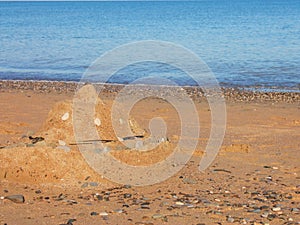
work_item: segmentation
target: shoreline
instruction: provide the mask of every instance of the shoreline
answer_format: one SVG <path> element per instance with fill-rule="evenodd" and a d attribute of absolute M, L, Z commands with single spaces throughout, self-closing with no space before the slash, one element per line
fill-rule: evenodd
<path fill-rule="evenodd" d="M 223 95 L 227 101 L 239 102 L 270 102 L 275 103 L 279 102 L 290 103 L 300 103 L 300 92 L 296 92 L 290 91 L 287 92 L 274 90 L 275 91 L 252 90 L 248 88 L 230 87 L 220 87 Z M 55 93 L 64 94 L 66 93 L 71 94 L 75 93 L 75 92 L 78 87 L 79 82 L 67 81 L 49 81 L 17 80 L 0 80 L 0 92 L 13 91 L 33 91 L 43 93 Z M 163 88 L 168 87 L 171 91 L 175 91 L 183 88 L 190 97 L 194 99 L 198 99 L 202 100 L 205 99 L 205 95 L 201 87 L 193 86 L 160 86 Z M 95 84 L 102 88 L 104 93 L 118 93 L 123 87 L 128 85 L 122 84 Z M 140 85 L 139 87 L 143 89 L 149 85 Z"/>

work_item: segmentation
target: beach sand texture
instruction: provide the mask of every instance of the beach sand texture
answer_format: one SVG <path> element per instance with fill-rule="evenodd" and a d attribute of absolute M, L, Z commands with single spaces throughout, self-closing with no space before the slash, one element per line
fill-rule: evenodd
<path fill-rule="evenodd" d="M 116 184 L 104 178 L 89 167 L 79 151 L 74 138 L 72 123 L 72 102 L 74 89 L 60 88 L 59 84 L 54 89 L 44 88 L 15 88 L 11 85 L 0 90 L 0 196 L 5 197 L 17 194 L 24 195 L 25 203 L 16 203 L 6 198 L 0 200 L 0 224 L 160 224 L 300 224 L 300 116 L 299 93 L 280 96 L 273 93 L 251 94 L 245 92 L 245 96 L 259 96 L 246 98 L 242 102 L 242 92 L 226 93 L 227 119 L 226 133 L 221 150 L 212 165 L 201 174 L 197 168 L 205 149 L 210 131 L 210 107 L 203 98 L 194 97 L 199 116 L 201 132 L 196 149 L 191 159 L 184 168 L 164 182 L 142 187 Z M 152 151 L 146 152 L 133 151 L 125 148 L 114 134 L 109 120 L 111 108 L 116 92 L 109 89 L 101 96 L 104 105 L 99 106 L 96 116 L 102 123 L 97 128 L 104 140 L 114 140 L 106 144 L 112 149 L 119 149 L 110 152 L 118 159 L 132 165 L 148 165 L 161 161 L 171 153 L 180 135 L 180 119 L 174 107 L 163 99 L 147 98 L 137 103 L 131 111 L 132 129 L 136 135 L 149 136 L 149 120 L 158 116 L 164 119 L 168 127 L 167 134 L 168 140 Z M 265 95 L 273 96 L 268 99 Z M 37 137 L 44 139 L 33 139 Z"/>

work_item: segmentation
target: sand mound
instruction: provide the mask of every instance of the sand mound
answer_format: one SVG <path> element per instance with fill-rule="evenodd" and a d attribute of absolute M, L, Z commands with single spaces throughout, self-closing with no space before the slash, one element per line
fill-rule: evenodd
<path fill-rule="evenodd" d="M 79 181 L 83 181 L 87 176 L 91 176 L 94 181 L 103 181 L 85 162 L 82 158 L 81 154 L 77 151 L 66 152 L 60 149 L 54 148 L 47 146 L 42 147 L 38 146 L 36 147 L 27 147 L 7 148 L 0 151 L 1 164 L 0 175 L 1 179 L 5 179 L 11 181 L 15 181 L 25 183 L 56 183 L 68 181 L 71 185 Z"/>
<path fill-rule="evenodd" d="M 64 102 L 57 103 L 49 113 L 48 117 L 45 122 L 41 130 L 37 135 L 41 136 L 45 138 L 46 142 L 53 142 L 61 140 L 68 144 L 75 143 L 74 131 L 73 122 L 74 124 L 73 115 L 73 101 L 66 101 Z M 118 140 L 113 129 L 111 119 L 111 109 L 99 100 L 95 107 L 94 124 L 93 124 L 97 131 L 101 140 Z M 131 131 L 137 136 L 146 134 L 145 132 L 138 124 L 134 119 L 130 117 L 129 124 Z"/>
<path fill-rule="evenodd" d="M 15 145 L 6 147 L 0 150 L 0 175 L 1 179 L 26 183 L 43 183 L 64 182 L 68 180 L 70 184 L 82 181 L 89 176 L 92 181 L 103 181 L 100 175 L 94 172 L 88 165 L 79 151 L 75 140 L 73 126 L 73 101 L 64 101 L 56 104 L 49 113 L 47 118 L 40 131 L 31 137 L 22 140 L 24 141 Z M 112 146 L 122 145 L 118 140 L 114 132 L 111 121 L 110 108 L 99 100 L 95 106 L 94 125 L 102 140 L 113 140 Z M 132 117 L 129 122 L 130 128 L 135 135 L 144 135 L 145 132 Z"/>

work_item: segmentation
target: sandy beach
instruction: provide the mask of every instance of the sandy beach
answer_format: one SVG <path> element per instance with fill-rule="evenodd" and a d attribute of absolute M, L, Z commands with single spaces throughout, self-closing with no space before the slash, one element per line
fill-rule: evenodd
<path fill-rule="evenodd" d="M 117 184 L 106 179 L 97 173 L 87 164 L 74 141 L 71 119 L 67 117 L 66 122 L 61 119 L 66 112 L 70 113 L 76 85 L 68 83 L 0 81 L 0 100 L 0 224 L 14 225 L 37 224 L 131 224 L 135 225 L 168 224 L 279 224 L 300 224 L 300 93 L 259 92 L 230 89 L 223 90 L 226 101 L 227 117 L 226 132 L 221 149 L 210 167 L 203 172 L 199 172 L 198 166 L 204 152 L 210 132 L 210 109 L 202 93 L 196 89 L 190 88 L 187 92 L 194 101 L 199 115 L 200 126 L 200 135 L 196 149 L 191 159 L 179 172 L 165 181 L 149 186 L 138 187 Z M 180 133 L 179 117 L 173 106 L 167 102 L 157 98 L 148 98 L 138 102 L 132 110 L 130 116 L 135 119 L 137 135 L 142 129 L 147 135 L 151 118 L 158 116 L 164 119 L 168 127 L 167 134 L 168 142 L 163 143 L 153 151 L 141 153 L 123 149 L 111 152 L 117 159 L 132 165 L 146 165 L 161 161 L 171 153 Z M 108 112 L 112 105 L 120 87 L 112 88 L 108 86 L 101 97 Z M 110 121 L 102 119 L 98 130 L 105 130 L 105 139 L 116 139 L 111 129 Z M 22 195 L 21 203 L 16 203 L 16 199 L 10 199 L 12 195 Z M 113 141 L 109 145 L 113 148 L 121 146 L 119 142 Z"/>

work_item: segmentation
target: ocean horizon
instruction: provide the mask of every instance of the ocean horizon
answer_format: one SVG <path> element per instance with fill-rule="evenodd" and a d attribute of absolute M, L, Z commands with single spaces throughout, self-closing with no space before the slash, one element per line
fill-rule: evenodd
<path fill-rule="evenodd" d="M 221 0 L 209 1 L 136 1 L 126 2 L 121 1 L 81 2 L 0 2 L 0 80 L 38 80 L 61 81 L 79 81 L 86 70 L 95 60 L 106 52 L 124 44 L 146 40 L 154 40 L 168 42 L 180 45 L 190 50 L 199 56 L 211 69 L 221 86 L 232 87 L 294 91 L 300 91 L 300 2 L 292 0 L 262 1 L 257 0 L 253 1 L 234 0 L 229 2 Z M 125 84 L 132 83 L 137 79 L 149 76 L 168 78 L 180 86 L 197 85 L 189 76 L 178 69 L 162 63 L 141 63 L 128 66 L 117 72 L 108 82 L 113 83 Z"/>

